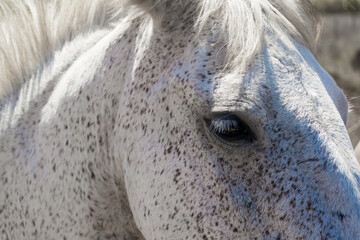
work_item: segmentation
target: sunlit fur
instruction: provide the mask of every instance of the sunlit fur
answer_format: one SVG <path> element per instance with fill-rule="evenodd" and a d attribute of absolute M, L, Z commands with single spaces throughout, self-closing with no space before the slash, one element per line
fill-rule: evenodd
<path fill-rule="evenodd" d="M 83 0 L 76 1 L 68 0 L 19 0 L 15 1 L 7 0 L 0 0 L 0 98 L 19 88 L 23 82 L 30 77 L 32 73 L 51 57 L 54 51 L 61 49 L 66 42 L 70 41 L 80 34 L 84 35 L 98 28 L 109 26 L 112 15 L 109 11 L 106 0 L 95 0 L 91 1 Z"/>
<path fill-rule="evenodd" d="M 162 9 L 165 5 L 178 4 L 187 4 L 189 1 L 169 1 L 165 0 L 151 1 L 131 0 L 125 1 L 115 0 L 96 0 L 92 1 L 82 0 L 73 1 L 69 0 L 20 0 L 16 1 L 0 0 L 0 99 L 19 88 L 22 82 L 26 81 L 36 69 L 40 67 L 46 60 L 50 59 L 54 51 L 61 49 L 65 43 L 72 40 L 78 35 L 84 35 L 96 29 L 109 27 L 125 12 L 131 11 L 149 13 L 160 19 L 163 13 Z M 196 27 L 199 34 L 210 18 L 214 17 L 222 19 L 220 28 L 227 40 L 228 62 L 227 66 L 241 72 L 249 65 L 262 45 L 261 38 L 264 28 L 271 28 L 277 31 L 284 29 L 296 37 L 303 40 L 307 46 L 311 47 L 318 32 L 318 20 L 306 1 L 288 0 L 247 0 L 243 1 L 233 0 L 224 1 L 202 0 L 192 1 L 200 10 L 197 18 Z M 138 5 L 135 9 L 128 8 L 132 5 Z"/>
<path fill-rule="evenodd" d="M 1 59 L 15 58 L 14 62 L 2 61 L 3 97 L 0 106 L 0 239 L 75 239 L 148 239 L 257 239 L 261 240 L 284 239 L 360 239 L 360 170 L 345 126 L 348 110 L 346 98 L 329 74 L 320 66 L 309 50 L 316 35 L 316 19 L 303 1 L 230 0 L 214 1 L 206 0 L 158 1 L 152 0 L 122 1 L 75 1 L 57 2 L 59 8 L 51 7 L 54 1 L 26 0 L 19 2 L 1 1 L 3 30 L 6 41 L 1 47 Z M 223 122 L 217 122 L 223 115 L 243 126 L 243 131 Z M 13 29 L 24 24 L 25 37 Z M 36 19 L 52 15 L 40 23 Z M 104 10 L 113 5 L 111 13 Z M 51 13 L 52 9 L 58 9 L 59 13 Z M 24 9 L 17 13 L 13 9 Z"/>

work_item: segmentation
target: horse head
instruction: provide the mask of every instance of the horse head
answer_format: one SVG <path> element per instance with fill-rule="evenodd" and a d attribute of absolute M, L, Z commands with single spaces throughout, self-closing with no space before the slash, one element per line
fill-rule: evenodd
<path fill-rule="evenodd" d="M 124 92 L 131 93 L 122 98 L 121 116 L 118 116 L 117 142 L 123 144 L 119 153 L 122 159 L 128 198 L 135 220 L 146 239 L 220 239 L 354 239 L 360 237 L 359 168 L 345 126 L 348 108 L 346 99 L 333 80 L 317 62 L 305 46 L 306 42 L 305 35 L 295 29 L 301 29 L 295 16 L 285 14 L 302 10 L 295 2 L 276 8 L 274 1 L 228 1 L 222 2 L 200 1 L 198 5 L 184 1 L 173 3 L 164 0 L 163 6 L 152 8 L 149 18 L 143 27 L 151 30 L 142 36 L 131 80 L 125 84 Z"/>

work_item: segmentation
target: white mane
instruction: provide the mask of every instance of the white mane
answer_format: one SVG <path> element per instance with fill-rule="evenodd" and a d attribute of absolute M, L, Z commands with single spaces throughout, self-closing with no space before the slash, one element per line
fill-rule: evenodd
<path fill-rule="evenodd" d="M 49 0 L 0 0 L 0 99 L 4 95 L 18 88 L 25 79 L 29 78 L 31 74 L 44 63 L 49 56 L 57 49 L 61 48 L 65 42 L 69 41 L 79 34 L 87 32 L 99 27 L 103 27 L 107 25 L 111 16 L 107 8 L 106 0 Z"/>
<path fill-rule="evenodd" d="M 221 19 L 223 23 L 221 27 L 227 40 L 228 62 L 230 67 L 238 66 L 245 68 L 259 50 L 262 44 L 262 36 L 264 29 L 269 27 L 274 30 L 286 31 L 310 47 L 317 32 L 314 28 L 318 27 L 316 16 L 310 10 L 310 5 L 307 1 L 289 0 L 224 0 L 220 1 L 208 0 L 183 0 L 179 1 L 163 0 L 63 0 L 0 0 L 0 99 L 5 95 L 19 88 L 24 81 L 51 56 L 54 51 L 61 48 L 65 42 L 72 40 L 75 36 L 89 32 L 97 28 L 109 26 L 115 11 L 118 13 L 126 9 L 131 5 L 135 5 L 143 11 L 158 16 L 165 8 L 174 5 L 195 6 L 199 13 L 195 25 L 199 34 L 211 18 Z"/>

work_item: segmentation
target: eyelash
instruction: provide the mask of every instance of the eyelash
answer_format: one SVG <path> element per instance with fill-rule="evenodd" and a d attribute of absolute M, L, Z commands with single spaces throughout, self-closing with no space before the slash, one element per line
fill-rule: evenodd
<path fill-rule="evenodd" d="M 239 126 L 237 121 L 236 120 L 226 119 L 218 119 L 214 120 L 211 120 L 209 127 L 212 132 L 222 134 L 228 132 L 232 129 L 239 129 Z"/>
<path fill-rule="evenodd" d="M 204 119 L 208 129 L 213 135 L 222 141 L 230 145 L 234 145 L 238 146 L 244 143 L 248 142 L 252 142 L 256 140 L 256 137 L 247 124 L 242 121 L 239 117 L 233 114 L 227 114 L 220 116 L 215 116 L 211 119 Z"/>

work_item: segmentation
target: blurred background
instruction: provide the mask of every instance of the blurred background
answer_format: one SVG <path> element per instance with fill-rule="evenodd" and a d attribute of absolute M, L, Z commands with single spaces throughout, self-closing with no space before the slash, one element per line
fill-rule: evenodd
<path fill-rule="evenodd" d="M 314 53 L 315 56 L 320 63 L 333 77 L 339 86 L 343 89 L 349 100 L 352 109 L 349 115 L 347 127 L 354 147 L 360 140 L 360 0 L 310 0 L 320 12 L 323 22 L 322 33 Z"/>

